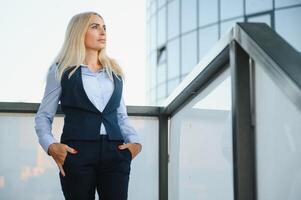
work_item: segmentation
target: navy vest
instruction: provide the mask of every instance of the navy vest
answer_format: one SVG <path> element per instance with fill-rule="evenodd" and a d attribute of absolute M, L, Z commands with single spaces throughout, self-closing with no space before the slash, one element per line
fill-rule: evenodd
<path fill-rule="evenodd" d="M 61 109 L 65 115 L 64 120 L 63 132 L 61 136 L 61 142 L 68 140 L 98 140 L 100 137 L 100 131 L 101 123 L 103 123 L 105 127 L 108 136 L 110 140 L 122 140 L 124 139 L 121 133 L 120 126 L 118 125 L 117 110 L 120 104 L 122 92 L 123 84 L 120 76 L 116 75 L 121 79 L 119 80 L 113 73 L 114 85 L 114 90 L 107 104 L 102 112 L 98 110 L 90 100 L 87 95 L 84 89 L 83 84 L 81 73 L 81 65 L 68 80 L 68 76 L 74 67 L 71 68 L 65 71 L 62 77 L 61 82 L 62 91 L 60 99 L 61 103 Z"/>

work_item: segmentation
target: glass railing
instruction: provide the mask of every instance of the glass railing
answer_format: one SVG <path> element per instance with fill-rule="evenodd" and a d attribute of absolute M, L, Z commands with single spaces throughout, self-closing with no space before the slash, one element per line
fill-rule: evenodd
<path fill-rule="evenodd" d="M 301 190 L 297 190 L 301 183 L 301 147 L 300 143 L 301 107 L 301 55 L 274 31 L 266 25 L 261 23 L 239 23 L 230 30 L 198 64 L 167 99 L 162 106 L 164 114 L 169 118 L 168 153 L 169 157 L 168 170 L 168 188 L 165 197 L 170 200 L 197 200 L 201 199 L 212 200 L 285 200 L 296 200 L 301 199 Z"/>
<path fill-rule="evenodd" d="M 301 117 L 301 55 L 266 24 L 258 23 L 239 23 L 228 32 L 199 63 L 164 102 L 161 106 L 128 106 L 127 110 L 133 125 L 140 134 L 143 145 L 143 152 L 132 162 L 129 191 L 129 200 L 197 200 L 201 199 L 210 200 L 301 200 L 301 147 L 300 143 Z M 0 199 L 63 199 L 58 176 L 59 171 L 55 163 L 39 146 L 34 129 L 34 115 L 38 108 L 39 104 L 0 103 L 1 162 L 0 167 Z M 63 124 L 63 116 L 59 108 L 53 124 L 53 131 L 56 138 L 60 136 Z"/>
<path fill-rule="evenodd" d="M 57 200 L 64 199 L 59 180 L 59 170 L 52 157 L 48 156 L 41 147 L 38 142 L 34 127 L 34 119 L 38 106 L 37 104 L 16 103 L 1 103 L 0 126 L 0 199 L 6 200 L 13 199 L 31 200 L 36 199 L 42 200 L 46 199 L 53 200 Z M 158 199 L 159 192 L 158 183 L 158 169 L 159 129 L 158 120 L 158 107 L 129 106 L 128 110 L 130 121 L 137 131 L 143 144 L 143 151 L 132 161 L 131 168 L 128 199 L 144 199 L 149 200 Z M 53 122 L 52 131 L 58 142 L 62 131 L 64 119 L 63 114 L 57 114 Z"/>

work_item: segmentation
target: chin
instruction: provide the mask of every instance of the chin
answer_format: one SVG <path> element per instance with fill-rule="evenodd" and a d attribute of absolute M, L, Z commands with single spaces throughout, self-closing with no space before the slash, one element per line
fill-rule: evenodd
<path fill-rule="evenodd" d="M 96 47 L 100 50 L 106 47 L 105 45 L 101 45 L 101 46 Z"/>
<path fill-rule="evenodd" d="M 98 51 L 99 51 L 105 48 L 105 46 L 100 46 L 102 47 L 95 47 L 94 49 Z"/>

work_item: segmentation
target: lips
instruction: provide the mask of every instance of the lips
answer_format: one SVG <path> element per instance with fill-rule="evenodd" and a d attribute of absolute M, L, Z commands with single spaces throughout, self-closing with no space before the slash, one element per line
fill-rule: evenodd
<path fill-rule="evenodd" d="M 98 41 L 102 42 L 106 42 L 106 39 L 99 39 Z"/>

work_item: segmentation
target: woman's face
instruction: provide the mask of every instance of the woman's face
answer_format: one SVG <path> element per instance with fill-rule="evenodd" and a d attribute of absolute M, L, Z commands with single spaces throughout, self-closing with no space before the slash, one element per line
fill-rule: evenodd
<path fill-rule="evenodd" d="M 106 44 L 106 27 L 102 18 L 96 15 L 92 15 L 92 16 L 89 23 L 88 29 L 85 36 L 85 45 L 86 49 L 91 49 L 99 51 L 100 50 L 104 48 Z"/>

